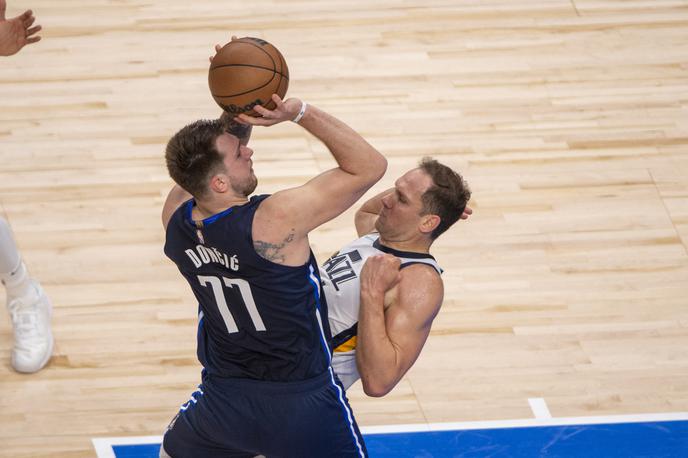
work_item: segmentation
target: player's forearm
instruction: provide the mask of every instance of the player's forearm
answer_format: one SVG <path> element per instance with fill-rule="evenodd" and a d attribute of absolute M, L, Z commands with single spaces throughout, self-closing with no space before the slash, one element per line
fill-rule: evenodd
<path fill-rule="evenodd" d="M 162 218 L 163 227 L 166 227 L 174 211 L 184 202 L 191 198 L 191 194 L 176 184 L 175 184 L 169 192 L 163 207 Z"/>
<path fill-rule="evenodd" d="M 176 183 L 172 188 L 168 194 L 167 201 L 171 203 L 177 207 L 182 203 L 193 196 Z"/>
<path fill-rule="evenodd" d="M 377 292 L 370 292 L 362 290 L 357 336 L 356 359 L 358 369 L 365 393 L 370 396 L 381 397 L 388 393 L 398 382 L 401 377 L 399 368 L 400 366 L 398 350 L 388 336 L 386 329 L 384 309 L 384 294 Z"/>
<path fill-rule="evenodd" d="M 381 178 L 386 170 L 387 162 L 383 155 L 379 152 L 354 130 L 343 122 L 312 105 L 308 105 L 304 115 L 299 122 L 301 126 L 325 144 L 342 170 L 354 176 L 360 177 L 371 185 Z"/>
<path fill-rule="evenodd" d="M 355 224 L 357 232 L 360 237 L 373 231 L 376 220 L 383 206 L 382 201 L 383 197 L 391 192 L 395 189 L 391 188 L 378 194 L 365 202 L 357 211 L 355 215 Z"/>

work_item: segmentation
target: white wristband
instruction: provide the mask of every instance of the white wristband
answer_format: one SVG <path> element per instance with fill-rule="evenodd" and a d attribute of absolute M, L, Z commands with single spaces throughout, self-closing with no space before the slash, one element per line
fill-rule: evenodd
<path fill-rule="evenodd" d="M 302 101 L 302 105 L 299 112 L 296 117 L 292 120 L 294 123 L 298 123 L 302 118 L 304 115 L 307 108 L 307 103 L 304 101 Z"/>

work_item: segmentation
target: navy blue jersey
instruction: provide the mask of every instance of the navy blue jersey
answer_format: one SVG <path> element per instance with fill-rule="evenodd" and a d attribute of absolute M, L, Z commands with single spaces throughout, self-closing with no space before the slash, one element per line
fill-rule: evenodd
<path fill-rule="evenodd" d="M 248 203 L 230 208 L 202 221 L 194 222 L 191 216 L 194 200 L 190 200 L 175 211 L 167 227 L 165 253 L 177 266 L 189 283 L 199 304 L 198 357 L 209 375 L 276 381 L 299 381 L 322 374 L 329 366 L 330 356 L 325 337 L 329 332 L 326 308 L 320 306 L 320 283 L 319 270 L 312 251 L 308 263 L 297 267 L 279 265 L 263 258 L 253 248 L 252 225 L 255 212 L 267 195 L 252 197 Z"/>

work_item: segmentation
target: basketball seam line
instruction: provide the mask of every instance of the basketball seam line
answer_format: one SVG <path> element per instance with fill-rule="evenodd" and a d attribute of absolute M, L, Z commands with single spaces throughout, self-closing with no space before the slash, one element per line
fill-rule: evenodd
<path fill-rule="evenodd" d="M 263 88 L 267 86 L 272 82 L 274 81 L 275 77 L 275 76 L 280 73 L 274 72 L 271 78 L 271 79 L 261 86 L 256 87 L 251 89 L 250 90 L 239 93 L 227 95 L 216 95 L 211 93 L 214 97 L 221 98 L 235 97 L 247 94 L 258 90 Z M 277 90 L 279 87 L 279 82 L 277 85 Z"/>
<path fill-rule="evenodd" d="M 245 37 L 250 41 L 243 41 L 243 39 L 240 39 L 239 42 L 240 43 L 246 44 L 254 47 L 258 49 L 268 56 L 268 58 L 272 61 L 273 65 L 273 71 L 277 72 L 276 71 L 276 63 L 272 55 L 263 48 L 263 45 L 259 45 L 252 41 L 255 41 L 251 38 L 253 37 Z M 272 45 L 271 45 L 277 52 L 277 54 L 281 56 L 281 53 Z"/>
<path fill-rule="evenodd" d="M 255 47 L 266 55 L 271 61 L 273 65 L 272 71 L 279 73 L 284 76 L 281 72 L 277 72 L 275 59 L 273 57 L 269 52 L 264 49 L 263 45 L 256 44 L 253 37 L 247 37 L 239 39 L 236 43 L 238 44 L 240 43 Z M 286 62 L 283 57 L 281 53 L 277 48 L 270 44 L 266 42 L 269 45 L 275 50 L 278 57 L 280 57 L 280 64 L 286 69 Z M 262 67 L 256 67 L 259 68 L 264 68 Z M 211 70 L 213 69 L 211 66 Z"/>
<path fill-rule="evenodd" d="M 213 67 L 211 66 L 210 71 L 221 68 L 238 66 L 239 67 L 248 67 L 262 69 L 273 72 L 274 74 L 278 74 L 285 78 L 289 81 L 289 77 L 281 72 L 280 72 L 273 68 L 269 68 L 256 65 L 248 64 L 224 64 Z"/>

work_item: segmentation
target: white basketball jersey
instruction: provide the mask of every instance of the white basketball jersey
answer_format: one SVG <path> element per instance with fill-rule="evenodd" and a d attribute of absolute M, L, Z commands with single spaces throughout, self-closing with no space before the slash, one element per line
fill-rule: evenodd
<path fill-rule="evenodd" d="M 329 323 L 332 335 L 332 344 L 334 351 L 332 366 L 347 390 L 359 377 L 355 360 L 356 339 L 360 300 L 360 283 L 359 276 L 366 259 L 371 256 L 386 253 L 393 255 L 401 259 L 401 268 L 420 263 L 430 265 L 441 274 L 442 270 L 430 254 L 399 251 L 379 244 L 379 233 L 372 233 L 353 241 L 331 257 L 319 268 L 328 310 Z"/>

